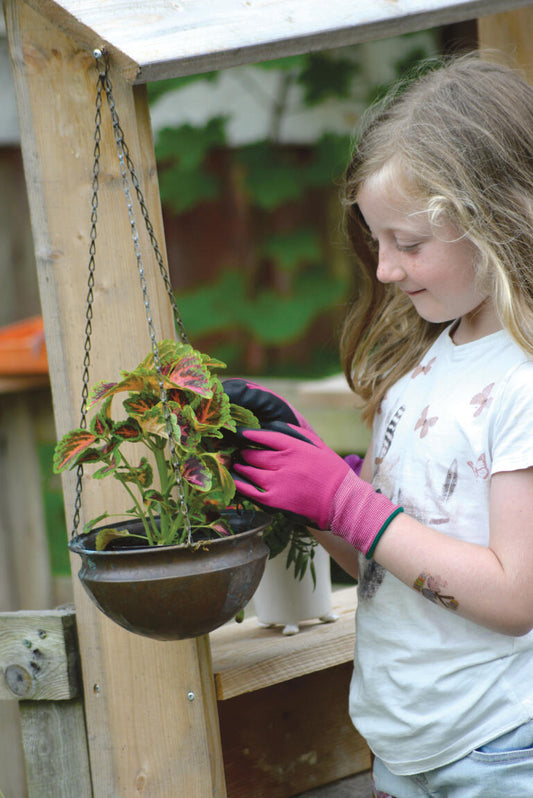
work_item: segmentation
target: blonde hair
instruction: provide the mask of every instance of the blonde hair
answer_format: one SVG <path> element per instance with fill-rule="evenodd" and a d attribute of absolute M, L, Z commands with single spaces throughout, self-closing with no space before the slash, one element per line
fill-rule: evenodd
<path fill-rule="evenodd" d="M 427 208 L 433 221 L 443 214 L 477 247 L 476 278 L 485 293 L 491 298 L 501 324 L 527 353 L 533 355 L 533 199 L 533 89 L 512 68 L 470 54 L 438 63 L 437 67 L 399 85 L 365 115 L 354 154 L 346 172 L 344 198 L 348 231 L 361 271 L 360 295 L 346 319 L 341 342 L 342 363 L 350 386 L 364 401 L 363 417 L 370 423 L 387 389 L 417 363 L 447 323 L 436 324 L 425 321 L 416 312 L 409 298 L 392 286 L 379 283 L 376 276 L 377 261 L 356 201 L 361 186 L 371 177 L 390 165 L 399 189 L 412 201 Z"/>

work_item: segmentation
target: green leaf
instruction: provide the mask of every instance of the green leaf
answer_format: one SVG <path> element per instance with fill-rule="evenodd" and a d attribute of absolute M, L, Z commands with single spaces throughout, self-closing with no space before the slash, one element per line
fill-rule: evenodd
<path fill-rule="evenodd" d="M 155 149 L 159 167 L 159 188 L 162 202 L 178 213 L 191 209 L 200 203 L 217 198 L 220 192 L 219 182 L 206 169 L 206 160 L 209 154 L 214 148 L 223 146 L 226 140 L 225 129 L 225 117 L 212 117 L 204 127 L 197 127 L 187 124 L 173 128 L 163 128 L 158 134 Z"/>
<path fill-rule="evenodd" d="M 104 551 L 109 544 L 114 540 L 121 538 L 132 538 L 136 539 L 144 536 L 138 536 L 132 535 L 127 529 L 105 528 L 98 532 L 95 539 L 95 547 L 96 551 Z"/>
<path fill-rule="evenodd" d="M 205 172 L 200 168 L 196 171 L 189 171 L 175 166 L 160 170 L 159 183 L 161 202 L 177 213 L 183 213 L 192 209 L 201 203 L 214 200 L 219 196 L 220 190 L 219 184 L 215 178 Z"/>
<path fill-rule="evenodd" d="M 280 149 L 267 142 L 260 142 L 239 148 L 235 155 L 236 160 L 244 167 L 246 191 L 255 205 L 263 210 L 272 210 L 289 201 L 296 200 L 306 191 L 301 179 L 302 168 L 292 159 L 293 153 L 287 149 Z"/>
<path fill-rule="evenodd" d="M 318 313 L 327 309 L 333 304 L 343 299 L 346 287 L 342 279 L 328 279 L 326 275 L 313 276 L 305 275 L 300 284 L 295 288 L 294 296 L 281 297 L 270 289 L 261 292 L 252 303 L 245 308 L 243 314 L 246 325 L 260 341 L 268 345 L 274 345 L 294 340 L 304 332 Z"/>
<path fill-rule="evenodd" d="M 260 429 L 260 424 L 254 413 L 247 408 L 231 403 L 230 408 L 232 418 L 236 427 L 243 427 L 251 429 Z"/>
<path fill-rule="evenodd" d="M 97 524 L 105 518 L 109 517 L 109 512 L 105 512 L 97 517 L 91 520 L 84 525 L 83 532 L 85 534 L 89 533 Z"/>
<path fill-rule="evenodd" d="M 182 468 L 182 476 L 186 481 L 200 491 L 205 492 L 211 488 L 212 480 L 212 474 L 210 470 L 200 457 L 195 455 L 191 455 L 185 459 Z"/>
<path fill-rule="evenodd" d="M 308 63 L 309 59 L 309 54 L 302 54 L 300 55 L 290 56 L 257 63 L 256 66 L 257 66 L 264 70 L 298 71 L 304 69 Z"/>
<path fill-rule="evenodd" d="M 336 57 L 329 53 L 316 52 L 310 55 L 307 63 L 302 70 L 297 80 L 304 87 L 304 99 L 309 106 L 316 105 L 331 97 L 346 98 L 350 96 L 353 78 L 361 71 L 361 67 L 356 61 L 343 57 Z"/>
<path fill-rule="evenodd" d="M 245 278 L 242 271 L 230 269 L 224 272 L 214 281 L 202 284 L 197 288 L 181 295 L 177 298 L 184 323 L 190 335 L 196 337 L 227 328 L 234 325 L 239 314 L 240 308 L 245 300 Z"/>
<path fill-rule="evenodd" d="M 155 148 L 157 159 L 162 161 L 169 160 L 173 163 L 179 163 L 182 169 L 193 172 L 199 168 L 210 150 L 217 146 L 223 146 L 226 142 L 225 127 L 226 119 L 222 117 L 212 117 L 203 128 L 186 124 L 176 127 L 168 127 L 161 129 L 158 133 Z"/>
<path fill-rule="evenodd" d="M 305 178 L 306 185 L 313 187 L 318 187 L 326 185 L 333 185 L 345 171 L 349 161 L 353 144 L 351 136 L 332 133 L 326 133 L 319 139 L 314 148 L 313 159 L 306 169 Z"/>
<path fill-rule="evenodd" d="M 315 261 L 320 259 L 321 251 L 319 236 L 312 228 L 301 228 L 291 233 L 281 234 L 270 237 L 264 244 L 261 251 L 263 255 L 273 259 L 281 270 L 289 272 L 295 271 L 303 261 Z"/>
<path fill-rule="evenodd" d="M 150 103 L 154 103 L 158 99 L 166 94 L 175 92 L 184 88 L 194 82 L 203 81 L 212 82 L 216 80 L 220 73 L 215 71 L 178 77 L 165 80 L 151 82 L 147 84 L 148 97 Z"/>
<path fill-rule="evenodd" d="M 81 429 L 77 429 L 66 433 L 56 446 L 54 454 L 53 465 L 55 473 L 59 473 L 68 468 L 72 468 L 77 464 L 84 461 L 83 459 L 89 450 L 94 451 L 92 447 L 99 439 L 90 431 Z"/>

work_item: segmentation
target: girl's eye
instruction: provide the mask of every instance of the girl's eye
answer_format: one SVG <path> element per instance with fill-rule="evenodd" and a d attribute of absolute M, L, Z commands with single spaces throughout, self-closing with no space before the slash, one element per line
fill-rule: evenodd
<path fill-rule="evenodd" d="M 409 244 L 403 244 L 397 243 L 396 246 L 399 252 L 414 252 L 419 248 L 420 244 L 420 242 L 415 242 L 417 243 Z"/>

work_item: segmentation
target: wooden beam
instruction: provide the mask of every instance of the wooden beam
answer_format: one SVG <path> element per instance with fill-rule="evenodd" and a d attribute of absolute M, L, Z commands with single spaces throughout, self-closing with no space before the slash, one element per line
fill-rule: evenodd
<path fill-rule="evenodd" d="M 38 612 L 32 611 L 0 612 L 0 672 L 3 676 L 0 686 L 0 700 L 12 699 L 23 700 L 65 700 L 80 696 L 81 690 L 78 649 L 74 610 L 51 610 Z"/>
<path fill-rule="evenodd" d="M 531 44 L 533 40 L 533 5 L 523 9 L 482 17 L 478 21 L 479 43 L 480 49 L 497 50 L 503 53 L 510 59 L 510 63 L 522 69 L 529 82 L 533 84 L 533 57 L 531 49 Z"/>
<path fill-rule="evenodd" d="M 216 4 L 187 0 L 138 0 L 134 4 L 120 0 L 60 0 L 28 0 L 32 5 L 89 52 L 96 46 L 106 46 L 128 81 L 138 83 L 202 72 L 386 37 L 475 18 L 480 15 L 528 6 L 531 0 L 393 0 L 328 0 L 231 0 L 217 0 Z"/>
<path fill-rule="evenodd" d="M 87 281 L 96 72 L 91 55 L 21 0 L 5 0 L 6 23 L 16 89 L 24 162 L 51 379 L 57 434 L 79 424 Z M 156 796 L 181 795 L 193 798 L 225 796 L 223 766 L 207 639 L 162 644 L 127 632 L 109 621 L 92 605 L 74 576 L 74 592 L 82 664 L 91 769 L 95 796 L 130 795 L 135 791 Z M 125 204 L 108 115 L 102 114 L 107 122 L 102 134 L 97 265 L 91 358 L 91 381 L 118 376 L 121 368 L 133 368 L 151 347 Z M 111 72 L 116 104 L 131 154 L 136 165 L 158 239 L 163 247 L 162 221 L 147 99 L 144 88 L 133 90 L 112 66 Z M 153 317 L 159 338 L 173 334 L 169 303 L 154 259 L 146 256 L 145 269 Z M 96 515 L 103 504 L 116 511 L 124 508 L 117 489 L 87 485 L 84 489 L 82 522 Z M 64 479 L 67 520 L 71 523 L 73 503 L 73 477 Z M 141 247 L 148 254 L 147 234 L 139 227 Z M 79 561 L 71 563 L 76 574 Z"/>

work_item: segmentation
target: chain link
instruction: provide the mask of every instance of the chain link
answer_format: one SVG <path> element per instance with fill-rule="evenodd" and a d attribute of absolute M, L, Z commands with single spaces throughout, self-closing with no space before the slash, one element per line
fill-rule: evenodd
<path fill-rule="evenodd" d="M 151 311 L 148 289 L 129 181 L 131 179 L 155 256 L 170 302 L 177 331 L 183 343 L 189 342 L 175 299 L 170 280 L 154 231 L 132 159 L 129 152 L 114 101 L 110 79 L 107 55 L 99 50 L 94 50 L 94 55 L 98 72 L 96 99 L 94 162 L 93 168 L 91 225 L 89 255 L 89 269 L 83 371 L 82 386 L 81 427 L 86 429 L 86 420 L 93 311 L 92 312 L 95 264 L 100 154 L 102 91 L 105 92 L 110 113 L 125 198 L 142 293 L 160 395 L 168 438 L 171 464 L 175 475 L 181 511 L 189 544 L 191 540 L 191 527 L 176 443 L 163 376 L 158 344 Z M 79 464 L 77 472 L 76 494 L 72 536 L 77 533 L 81 504 L 83 466 Z"/>

